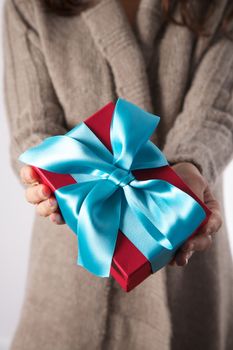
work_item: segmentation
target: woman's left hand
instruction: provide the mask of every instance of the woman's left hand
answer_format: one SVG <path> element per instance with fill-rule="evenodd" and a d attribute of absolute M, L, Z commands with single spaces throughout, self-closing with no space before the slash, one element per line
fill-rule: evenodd
<path fill-rule="evenodd" d="M 178 251 L 173 259 L 170 263 L 170 265 L 174 265 L 183 266 L 187 264 L 189 259 L 195 251 L 203 251 L 207 249 L 211 246 L 212 240 L 213 235 L 219 230 L 222 224 L 222 218 L 220 210 L 220 206 L 218 202 L 214 196 L 207 182 L 201 174 L 197 167 L 193 164 L 188 162 L 183 162 L 173 165 L 172 167 L 175 171 L 184 181 L 191 189 L 206 205 L 210 209 L 212 213 L 208 221 L 199 231 L 196 235 L 185 242 Z"/>

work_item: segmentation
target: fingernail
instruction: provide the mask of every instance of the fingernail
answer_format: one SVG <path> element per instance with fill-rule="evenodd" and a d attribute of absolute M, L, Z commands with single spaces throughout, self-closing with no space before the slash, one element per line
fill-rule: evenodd
<path fill-rule="evenodd" d="M 60 214 L 56 213 L 52 213 L 54 214 L 50 215 L 50 219 L 53 220 L 51 221 L 57 224 L 60 224 L 62 222 L 62 218 L 61 218 Z"/>
<path fill-rule="evenodd" d="M 50 207 L 56 207 L 57 203 L 56 199 L 52 198 L 51 199 L 50 197 L 49 202 Z"/>
<path fill-rule="evenodd" d="M 195 251 L 190 251 L 190 252 L 186 254 L 186 259 L 189 260 L 193 254 L 194 252 Z"/>
<path fill-rule="evenodd" d="M 62 223 L 62 219 L 60 215 L 58 214 L 56 214 L 55 220 L 57 224 L 61 224 Z"/>
<path fill-rule="evenodd" d="M 190 244 L 189 248 L 192 252 L 194 248 L 194 243 L 192 243 L 194 242 L 190 243 Z"/>
<path fill-rule="evenodd" d="M 206 232 L 207 235 L 210 235 L 212 232 L 212 228 L 209 227 Z"/>
<path fill-rule="evenodd" d="M 188 263 L 188 259 L 186 257 L 185 259 L 185 265 L 189 264 Z"/>
<path fill-rule="evenodd" d="M 188 243 L 186 247 L 185 246 L 183 250 L 184 252 L 188 251 L 193 250 L 194 246 L 194 244 L 192 243 Z"/>
<path fill-rule="evenodd" d="M 54 224 L 56 220 L 55 219 L 55 214 L 53 214 L 49 216 L 50 219 Z"/>

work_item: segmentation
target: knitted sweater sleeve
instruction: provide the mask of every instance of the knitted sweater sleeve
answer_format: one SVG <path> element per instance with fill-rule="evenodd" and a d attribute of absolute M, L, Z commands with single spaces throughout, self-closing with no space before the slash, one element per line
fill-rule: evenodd
<path fill-rule="evenodd" d="M 209 48 L 203 58 L 196 71 L 191 85 L 186 95 L 181 113 L 177 117 L 173 126 L 168 133 L 164 147 L 164 151 L 168 159 L 172 163 L 176 163 L 182 161 L 187 161 L 192 162 L 197 165 L 210 184 L 214 184 L 217 178 L 222 172 L 233 156 L 233 41 L 226 37 L 220 36 Z"/>
<path fill-rule="evenodd" d="M 19 154 L 28 148 L 37 144 L 46 137 L 57 134 L 63 134 L 67 131 L 63 111 L 56 96 L 45 62 L 41 48 L 40 39 L 34 25 L 32 4 L 31 0 L 22 2 L 14 0 L 7 0 L 4 5 L 4 34 L 3 38 L 4 64 L 4 94 L 7 118 L 10 131 L 10 151 L 13 168 L 18 176 L 19 169 L 22 165 L 18 160 Z"/>

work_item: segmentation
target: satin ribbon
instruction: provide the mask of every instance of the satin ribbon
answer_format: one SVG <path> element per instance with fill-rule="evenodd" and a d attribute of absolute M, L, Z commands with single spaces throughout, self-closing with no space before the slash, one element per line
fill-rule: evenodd
<path fill-rule="evenodd" d="M 112 119 L 110 133 L 112 153 L 106 148 L 85 123 L 81 123 L 65 135 L 49 137 L 36 147 L 31 148 L 22 154 L 19 159 L 23 162 L 53 172 L 63 174 L 71 174 L 78 183 L 61 187 L 54 192 L 64 219 L 71 229 L 77 234 L 78 242 L 78 258 L 77 263 L 96 275 L 104 277 L 109 275 L 119 228 L 128 238 L 150 261 L 154 272 L 169 260 L 179 245 L 189 237 L 204 219 L 206 215 L 203 208 L 192 197 L 166 181 L 157 179 L 153 180 L 137 181 L 133 175 L 132 171 L 138 169 L 158 168 L 169 164 L 164 155 L 149 139 L 156 128 L 160 118 L 144 111 L 126 100 L 118 99 Z"/>

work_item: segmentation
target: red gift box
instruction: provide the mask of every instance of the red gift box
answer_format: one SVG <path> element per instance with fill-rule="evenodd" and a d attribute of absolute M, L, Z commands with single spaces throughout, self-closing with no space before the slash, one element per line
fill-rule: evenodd
<path fill-rule="evenodd" d="M 112 261 L 110 273 L 126 292 L 128 292 L 138 285 L 152 273 L 151 265 L 149 261 L 119 229 L 117 241 Z M 190 195 L 202 206 L 206 214 L 206 218 L 192 235 L 195 235 L 202 226 L 207 222 L 211 212 L 205 205 L 191 190 L 174 171 L 170 166 L 165 166 L 158 168 L 132 171 L 135 178 L 139 180 L 156 179 L 163 179 L 174 185 Z M 111 152 L 110 127 L 115 105 L 111 102 L 106 106 L 84 121 L 84 122 L 95 134 Z M 54 191 L 63 186 L 76 183 L 76 180 L 70 175 L 59 174 L 33 167 L 40 176 L 41 182 L 47 185 Z"/>

